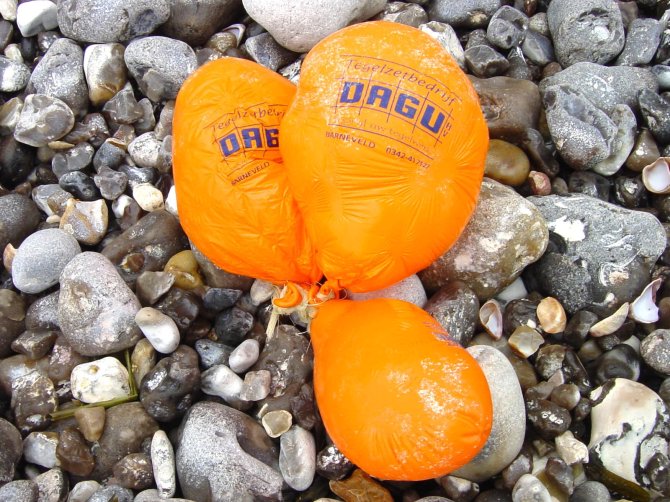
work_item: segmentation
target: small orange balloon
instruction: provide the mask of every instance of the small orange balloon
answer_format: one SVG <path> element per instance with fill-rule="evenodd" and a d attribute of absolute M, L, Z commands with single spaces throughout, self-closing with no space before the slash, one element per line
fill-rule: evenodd
<path fill-rule="evenodd" d="M 189 238 L 201 252 L 220 267 L 230 272 L 280 283 L 288 281 L 312 283 L 322 276 L 313 258 L 314 249 L 306 233 L 302 217 L 289 187 L 279 148 L 279 126 L 295 93 L 295 86 L 279 75 L 251 61 L 233 58 L 223 58 L 206 64 L 189 77 L 178 94 L 173 117 L 173 169 L 180 222 Z"/>
<path fill-rule="evenodd" d="M 314 389 L 320 412 L 328 434 L 344 455 L 366 472 L 381 479 L 415 481 L 443 476 L 469 462 L 485 444 L 492 426 L 492 406 L 489 388 L 484 374 L 475 359 L 465 350 L 448 339 L 448 335 L 432 317 L 416 306 L 399 300 L 375 299 L 361 302 L 334 300 L 321 305 L 311 325 L 311 335 L 315 352 Z"/>

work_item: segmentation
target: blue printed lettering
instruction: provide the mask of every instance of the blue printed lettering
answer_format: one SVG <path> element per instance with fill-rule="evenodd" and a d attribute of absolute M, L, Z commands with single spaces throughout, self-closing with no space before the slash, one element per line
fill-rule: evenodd
<path fill-rule="evenodd" d="M 396 113 L 412 120 L 416 116 L 417 108 L 405 104 L 408 102 L 414 105 L 418 106 L 421 102 L 416 98 L 406 94 L 400 94 L 397 101 L 394 109 Z"/>
<path fill-rule="evenodd" d="M 259 128 L 255 127 L 250 127 L 242 130 L 242 138 L 244 145 L 245 149 L 256 148 L 262 148 L 263 146 L 260 132 Z"/>
<path fill-rule="evenodd" d="M 235 133 L 232 133 L 220 139 L 219 142 L 221 148 L 224 156 L 228 156 L 239 151 L 240 145 Z"/>
<path fill-rule="evenodd" d="M 340 102 L 347 103 L 355 103 L 361 100 L 364 87 L 362 83 L 356 82 L 345 82 L 343 88 L 340 98 Z"/>
<path fill-rule="evenodd" d="M 432 126 L 430 122 L 436 109 L 431 105 L 427 105 L 424 113 L 421 119 L 421 125 L 436 134 L 440 129 L 445 119 L 445 115 L 441 112 L 439 112 L 434 120 Z"/>
<path fill-rule="evenodd" d="M 378 107 L 385 109 L 387 109 L 392 95 L 391 89 L 378 85 L 374 85 L 370 88 L 366 102 L 367 105 L 375 106 L 375 101 L 379 101 Z"/>

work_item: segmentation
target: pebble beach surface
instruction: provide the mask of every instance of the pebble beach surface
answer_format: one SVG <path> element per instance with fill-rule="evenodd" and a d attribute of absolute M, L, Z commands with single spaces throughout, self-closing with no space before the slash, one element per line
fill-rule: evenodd
<path fill-rule="evenodd" d="M 381 0 L 0 0 L 0 372 L 0 502 L 312 501 L 457 502 L 586 502 L 670 500 L 670 216 L 670 3 L 666 0 L 415 0 L 407 3 Z M 490 387 L 495 418 L 488 442 L 473 461 L 447 476 L 420 482 L 388 482 L 370 477 L 351 463 L 330 441 L 318 414 L 312 383 L 313 353 L 308 334 L 298 319 L 282 318 L 272 338 L 266 337 L 274 286 L 219 269 L 189 242 L 180 225 L 172 175 L 172 118 L 175 98 L 186 78 L 205 62 L 224 57 L 248 58 L 298 83 L 303 55 L 323 38 L 345 26 L 375 18 L 414 26 L 439 41 L 468 75 L 479 96 L 491 139 L 479 204 L 458 242 L 426 269 L 383 291 L 349 295 L 353 301 L 376 297 L 400 298 L 425 309 L 479 362 Z"/>

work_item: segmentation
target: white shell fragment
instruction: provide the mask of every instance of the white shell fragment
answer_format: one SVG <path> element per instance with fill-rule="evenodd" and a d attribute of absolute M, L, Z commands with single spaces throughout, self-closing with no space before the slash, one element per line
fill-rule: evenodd
<path fill-rule="evenodd" d="M 222 30 L 222 33 L 231 33 L 235 38 L 237 42 L 238 47 L 244 35 L 246 28 L 245 24 L 237 23 L 232 25 L 231 25 L 226 28 Z"/>
<path fill-rule="evenodd" d="M 552 297 L 547 297 L 539 302 L 536 312 L 542 330 L 546 333 L 554 334 L 563 332 L 566 326 L 567 320 L 566 314 L 564 308 L 558 300 Z"/>
<path fill-rule="evenodd" d="M 144 335 L 155 349 L 157 351 L 164 354 L 168 354 L 174 352 L 179 345 L 180 339 L 180 335 L 179 330 L 174 321 L 168 316 L 156 309 L 151 307 L 144 307 L 138 311 L 135 317 L 135 321 Z"/>
<path fill-rule="evenodd" d="M 618 310 L 608 317 L 600 321 L 592 326 L 589 332 L 594 337 L 599 337 L 611 334 L 618 330 L 624 323 L 628 315 L 630 307 L 630 303 L 626 302 L 620 306 Z"/>
<path fill-rule="evenodd" d="M 480 309 L 479 314 L 479 318 L 480 322 L 489 335 L 494 339 L 497 340 L 501 338 L 503 330 L 502 310 L 499 302 L 492 299 L 484 303 Z"/>
<path fill-rule="evenodd" d="M 641 323 L 653 323 L 659 320 L 659 310 L 656 304 L 656 294 L 660 288 L 662 281 L 660 277 L 647 285 L 639 296 L 631 303 L 629 315 L 632 319 Z"/>
<path fill-rule="evenodd" d="M 272 438 L 277 438 L 289 430 L 292 425 L 292 417 L 291 413 L 285 410 L 274 410 L 268 412 L 262 417 L 261 422 L 268 436 Z"/>
<path fill-rule="evenodd" d="M 153 434 L 151 445 L 151 461 L 153 468 L 154 477 L 160 498 L 165 499 L 172 497 L 175 493 L 176 489 L 175 457 L 172 445 L 166 434 L 163 430 L 158 430 Z"/>
<path fill-rule="evenodd" d="M 645 167 L 642 172 L 642 177 L 643 183 L 647 190 L 653 193 L 660 194 L 670 193 L 670 168 L 668 161 L 670 158 L 666 157 L 660 157 L 651 164 Z"/>
<path fill-rule="evenodd" d="M 517 327 L 508 340 L 508 344 L 513 351 L 522 357 L 527 358 L 529 357 L 539 350 L 540 346 L 544 343 L 544 339 L 538 331 L 528 326 L 524 325 Z"/>
<path fill-rule="evenodd" d="M 523 281 L 522 277 L 517 277 L 513 282 L 500 292 L 496 295 L 496 299 L 504 305 L 513 300 L 518 299 L 525 298 L 528 294 L 528 292 Z"/>
<path fill-rule="evenodd" d="M 119 360 L 113 357 L 107 357 L 75 366 L 71 374 L 71 390 L 74 398 L 85 403 L 98 403 L 130 395 L 129 378 L 128 371 Z"/>

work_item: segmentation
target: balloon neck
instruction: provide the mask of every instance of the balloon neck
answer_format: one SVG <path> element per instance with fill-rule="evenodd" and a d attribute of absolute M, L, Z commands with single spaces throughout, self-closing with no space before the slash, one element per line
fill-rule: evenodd
<path fill-rule="evenodd" d="M 301 322 L 309 326 L 312 319 L 316 314 L 318 306 L 329 300 L 340 298 L 342 289 L 338 281 L 332 281 L 328 280 L 322 284 L 302 285 L 291 282 L 287 282 L 282 289 L 276 293 L 272 300 L 272 313 L 266 331 L 267 337 L 272 337 L 275 331 L 280 315 L 287 315 L 296 314 Z"/>

